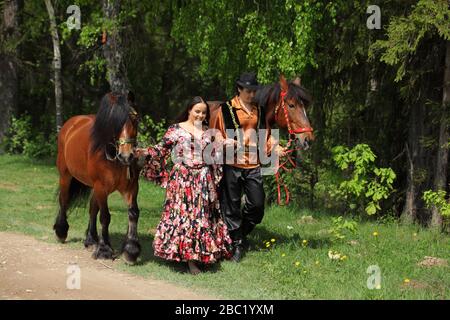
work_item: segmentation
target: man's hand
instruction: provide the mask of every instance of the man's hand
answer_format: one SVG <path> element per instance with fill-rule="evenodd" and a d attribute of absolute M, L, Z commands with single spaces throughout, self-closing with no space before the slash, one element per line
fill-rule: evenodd
<path fill-rule="evenodd" d="M 278 146 L 276 151 L 279 157 L 281 157 L 281 158 L 286 156 L 287 155 L 287 151 L 288 151 L 287 147 L 283 147 L 279 145 Z"/>
<path fill-rule="evenodd" d="M 236 145 L 237 143 L 237 141 L 233 139 L 229 138 L 228 138 L 224 140 L 223 141 L 223 145 L 225 146 Z"/>

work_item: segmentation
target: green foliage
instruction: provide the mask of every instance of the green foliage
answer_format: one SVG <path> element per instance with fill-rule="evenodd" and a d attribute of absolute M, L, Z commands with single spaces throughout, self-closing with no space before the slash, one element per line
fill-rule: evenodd
<path fill-rule="evenodd" d="M 166 131 L 166 122 L 164 119 L 159 122 L 155 122 L 149 115 L 144 115 L 141 120 L 139 124 L 138 133 L 139 131 L 138 138 L 138 145 L 143 147 L 156 144 L 161 140 L 164 135 Z"/>
<path fill-rule="evenodd" d="M 323 35 L 329 34 L 332 26 L 336 24 L 336 12 L 341 2 L 307 1 L 295 1 L 291 0 L 262 2 L 264 1 L 245 2 L 234 0 L 210 0 L 192 2 L 180 7 L 174 22 L 173 35 L 175 39 L 185 45 L 189 54 L 200 59 L 200 75 L 205 76 L 216 76 L 227 88 L 227 92 L 231 92 L 236 76 L 245 69 L 251 69 L 257 72 L 259 80 L 263 83 L 271 82 L 278 77 L 279 73 L 283 73 L 290 78 L 304 72 L 307 67 L 314 68 L 318 67 L 316 51 L 316 44 Z M 192 29 L 192 23 L 197 27 Z"/>
<path fill-rule="evenodd" d="M 408 61 L 413 53 L 415 53 L 419 45 L 426 37 L 433 33 L 437 33 L 443 39 L 450 40 L 450 9 L 447 0 L 420 0 L 414 8 L 408 17 L 396 16 L 391 19 L 387 32 L 388 40 L 378 40 L 371 48 L 370 56 L 373 58 L 377 52 L 382 52 L 380 60 L 390 65 L 398 65 L 397 73 L 395 81 L 400 81 L 405 75 Z"/>
<path fill-rule="evenodd" d="M 339 201 L 345 202 L 348 208 L 357 212 L 363 207 L 365 211 L 368 215 L 372 215 L 381 210 L 380 203 L 382 199 L 387 199 L 391 194 L 393 190 L 393 183 L 396 177 L 394 171 L 390 168 L 377 168 L 374 163 L 376 156 L 367 144 L 357 144 L 354 148 L 350 149 L 344 146 L 338 146 L 333 148 L 333 159 L 338 168 L 343 172 L 343 177 L 341 181 L 338 185 L 330 185 L 329 191 L 332 197 Z"/>
<path fill-rule="evenodd" d="M 48 139 L 43 132 L 36 132 L 32 127 L 31 115 L 26 114 L 21 117 L 17 118 L 13 116 L 11 120 L 11 125 L 7 134 L 5 145 L 6 145 L 5 152 L 12 154 L 22 154 L 31 158 L 37 159 L 55 157 L 57 149 L 56 135 L 51 135 Z"/>
<path fill-rule="evenodd" d="M 427 207 L 430 208 L 434 205 L 439 211 L 442 216 L 448 219 L 450 219 L 450 204 L 446 199 L 446 194 L 445 190 L 438 190 L 437 192 L 430 190 L 428 190 L 423 193 L 422 199 L 425 201 Z"/>
<path fill-rule="evenodd" d="M 348 234 L 355 234 L 357 230 L 358 223 L 356 221 L 343 219 L 342 215 L 338 217 L 330 219 L 332 220 L 332 227 L 329 229 L 329 233 L 334 237 L 332 238 L 336 241 L 340 240 L 345 239 Z"/>
<path fill-rule="evenodd" d="M 11 119 L 11 124 L 6 136 L 5 149 L 6 152 L 12 154 L 21 154 L 24 152 L 25 146 L 32 137 L 32 132 L 31 115 L 26 114 L 21 117 L 17 118 L 13 116 Z"/>
<path fill-rule="evenodd" d="M 43 133 L 40 133 L 34 136 L 32 140 L 28 141 L 24 144 L 24 150 L 23 154 L 31 158 L 38 159 L 55 158 L 57 150 L 57 142 L 56 135 L 52 135 L 47 139 Z"/>
<path fill-rule="evenodd" d="M 305 152 L 300 150 L 295 158 L 293 155 L 292 159 L 296 164 L 295 169 L 288 161 L 285 165 L 289 170 L 279 169 L 280 183 L 280 200 L 283 205 L 286 198 L 284 184 L 288 189 L 290 202 L 289 205 L 297 205 L 303 207 L 311 207 L 314 205 L 313 192 L 313 187 L 312 183 L 315 179 L 314 166 L 311 158 L 312 154 L 309 152 Z M 276 179 L 274 175 L 264 176 L 264 187 L 266 195 L 266 198 L 269 204 L 276 203 L 278 195 L 278 187 Z M 285 146 L 287 142 L 285 138 L 281 138 L 280 145 Z M 285 158 L 280 159 L 281 163 L 282 163 L 288 160 Z"/>

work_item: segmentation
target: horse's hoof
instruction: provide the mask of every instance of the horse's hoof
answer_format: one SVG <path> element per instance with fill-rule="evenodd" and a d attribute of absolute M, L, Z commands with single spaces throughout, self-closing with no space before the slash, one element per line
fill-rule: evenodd
<path fill-rule="evenodd" d="M 61 237 L 56 234 L 56 240 L 60 243 L 65 243 L 67 237 Z"/>
<path fill-rule="evenodd" d="M 63 244 L 66 240 L 68 233 L 69 226 L 67 222 L 65 221 L 63 222 L 56 222 L 53 227 L 56 236 L 58 241 Z"/>
<path fill-rule="evenodd" d="M 112 260 L 113 258 L 113 252 L 112 248 L 106 245 L 100 245 L 96 247 L 96 249 L 93 254 L 93 258 L 96 259 L 101 259 Z"/>
<path fill-rule="evenodd" d="M 88 238 L 85 239 L 84 244 L 85 248 L 90 251 L 96 250 L 95 249 L 98 244 L 98 242 L 94 240 L 93 239 L 88 237 Z"/>
<path fill-rule="evenodd" d="M 91 251 L 91 252 L 95 251 L 96 247 L 96 244 L 87 244 L 85 243 L 84 245 L 86 250 Z"/>
<path fill-rule="evenodd" d="M 126 263 L 133 265 L 136 263 L 137 259 L 139 256 L 141 251 L 141 247 L 138 241 L 134 240 L 127 240 L 124 244 L 122 251 L 122 254 Z"/>

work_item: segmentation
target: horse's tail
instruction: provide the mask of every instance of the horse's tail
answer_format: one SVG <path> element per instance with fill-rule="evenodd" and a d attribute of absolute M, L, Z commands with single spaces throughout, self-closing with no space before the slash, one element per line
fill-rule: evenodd
<path fill-rule="evenodd" d="M 88 186 L 82 183 L 78 180 L 73 177 L 72 178 L 70 184 L 69 191 L 68 208 L 79 207 L 85 207 L 90 196 L 91 192 L 91 187 Z"/>

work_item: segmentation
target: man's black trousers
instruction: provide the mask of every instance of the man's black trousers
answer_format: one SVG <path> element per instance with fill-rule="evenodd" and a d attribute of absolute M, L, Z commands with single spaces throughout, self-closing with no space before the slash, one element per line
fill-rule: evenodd
<path fill-rule="evenodd" d="M 235 245 L 241 245 L 244 239 L 254 228 L 258 224 L 263 220 L 264 210 L 265 195 L 263 187 L 263 181 L 260 167 L 249 169 L 238 168 L 228 165 L 224 165 L 223 170 L 223 175 L 220 187 L 220 201 L 223 218 L 226 223 L 232 239 Z M 245 202 L 241 211 L 241 199 L 243 194 L 245 194 Z"/>

